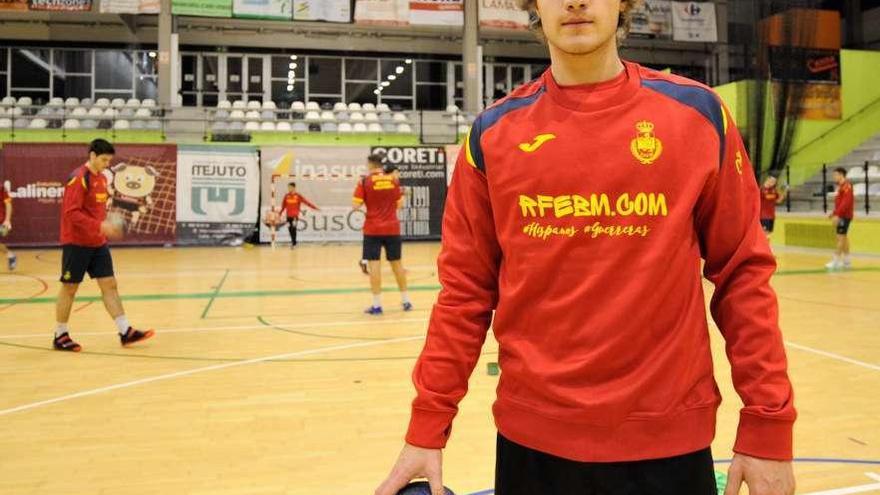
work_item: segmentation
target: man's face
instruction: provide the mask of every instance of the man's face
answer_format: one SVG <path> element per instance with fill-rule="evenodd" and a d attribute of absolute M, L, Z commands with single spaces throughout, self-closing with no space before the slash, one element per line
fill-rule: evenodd
<path fill-rule="evenodd" d="M 291 194 L 296 192 L 296 187 L 292 185 L 289 185 L 288 188 L 289 193 L 291 193 Z"/>
<path fill-rule="evenodd" d="M 93 152 L 90 152 L 89 161 L 95 171 L 99 173 L 108 168 L 110 165 L 114 156 L 115 155 L 109 154 L 105 154 L 97 155 Z"/>
<path fill-rule="evenodd" d="M 591 53 L 610 42 L 615 42 L 619 17 L 626 3 L 620 0 L 537 0 L 537 12 L 540 17 L 544 34 L 549 44 L 567 54 L 582 55 Z"/>
<path fill-rule="evenodd" d="M 777 181 L 775 177 L 769 177 L 765 180 L 764 187 L 767 188 L 771 188 L 776 186 L 777 182 Z"/>
<path fill-rule="evenodd" d="M 845 176 L 839 172 L 835 171 L 833 174 L 833 180 L 837 183 L 841 183 L 845 178 Z"/>

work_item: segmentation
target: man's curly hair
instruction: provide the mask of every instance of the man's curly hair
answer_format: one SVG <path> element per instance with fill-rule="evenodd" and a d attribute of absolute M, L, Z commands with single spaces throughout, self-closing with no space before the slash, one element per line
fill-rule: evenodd
<path fill-rule="evenodd" d="M 622 0 L 625 6 L 619 17 L 617 35 L 619 41 L 623 40 L 629 32 L 632 18 L 632 12 L 642 4 L 643 0 Z M 537 15 L 537 0 L 515 0 L 517 7 L 529 13 L 529 27 L 543 42 L 544 38 L 540 16 Z"/>

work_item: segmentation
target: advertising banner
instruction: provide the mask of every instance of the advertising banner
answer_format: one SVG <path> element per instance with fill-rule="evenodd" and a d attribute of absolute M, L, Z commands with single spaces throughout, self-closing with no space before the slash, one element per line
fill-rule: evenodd
<path fill-rule="evenodd" d="M 642 38 L 661 39 L 673 39 L 672 4 L 671 0 L 647 0 L 632 11 L 631 26 L 629 34 L 634 37 Z"/>
<path fill-rule="evenodd" d="M 401 220 L 401 234 L 404 240 L 419 240 L 440 239 L 442 218 L 447 190 L 447 162 L 445 147 L 373 147 L 371 153 L 381 152 L 386 154 L 386 165 L 392 165 L 398 169 L 405 200 L 403 209 L 398 213 Z"/>
<path fill-rule="evenodd" d="M 32 245 L 47 246 L 58 245 L 62 202 L 65 185 L 71 173 L 87 161 L 88 148 L 87 144 L 5 144 L 0 151 L 0 175 L 11 182 L 11 193 L 14 204 L 14 229 L 4 241 L 12 245 Z M 108 211 L 121 215 L 126 221 L 125 239 L 111 244 L 143 245 L 148 244 L 166 244 L 175 242 L 176 218 L 176 145 L 116 145 L 116 153 L 110 169 L 104 171 L 109 187 Z"/>
<path fill-rule="evenodd" d="M 480 0 L 479 7 L 479 12 L 480 26 L 490 28 L 517 29 L 528 29 L 529 21 L 528 13 L 518 8 L 514 0 Z"/>
<path fill-rule="evenodd" d="M 292 15 L 291 0 L 233 0 L 233 16 L 237 18 L 265 19 L 270 20 L 292 20 Z"/>
<path fill-rule="evenodd" d="M 352 22 L 352 9 L 350 0 L 293 0 L 293 19 L 299 21 L 322 21 L 344 23 L 348 23 Z"/>
<path fill-rule="evenodd" d="M 409 0 L 356 0 L 354 19 L 356 23 L 363 24 L 390 25 L 405 25 L 409 24 L 410 11 Z"/>
<path fill-rule="evenodd" d="M 279 210 L 289 182 L 296 182 L 297 192 L 320 208 L 317 212 L 304 208 L 297 224 L 297 241 L 317 242 L 358 241 L 362 239 L 362 229 L 365 217 L 363 211 L 352 211 L 352 197 L 358 181 L 367 172 L 366 161 L 370 149 L 366 147 L 263 147 L 260 151 L 261 177 L 260 242 L 270 242 L 272 230 L 266 221 L 272 208 L 273 188 L 276 210 Z M 276 240 L 283 243 L 291 240 L 285 223 L 276 228 Z"/>
<path fill-rule="evenodd" d="M 0 11 L 28 11 L 28 0 L 0 0 Z"/>
<path fill-rule="evenodd" d="M 160 0 L 101 0 L 99 5 L 100 13 L 131 14 L 158 14 L 160 10 Z"/>
<path fill-rule="evenodd" d="M 181 245 L 232 245 L 239 244 L 252 233 L 256 225 L 259 208 L 260 180 L 258 156 L 255 148 L 240 148 L 197 146 L 184 146 L 178 150 L 177 223 L 177 242 Z"/>
<path fill-rule="evenodd" d="M 173 15 L 192 16 L 219 17 L 227 18 L 232 16 L 233 0 L 172 0 L 172 11 Z"/>
<path fill-rule="evenodd" d="M 29 0 L 29 9 L 35 11 L 90 11 L 92 5 L 91 0 Z"/>
<path fill-rule="evenodd" d="M 717 42 L 717 26 L 715 8 L 715 4 L 711 2 L 672 2 L 673 39 L 677 41 L 710 42 Z"/>
<path fill-rule="evenodd" d="M 464 7 L 463 0 L 410 0 L 410 24 L 417 25 L 434 25 L 457 26 L 463 26 L 464 18 Z"/>

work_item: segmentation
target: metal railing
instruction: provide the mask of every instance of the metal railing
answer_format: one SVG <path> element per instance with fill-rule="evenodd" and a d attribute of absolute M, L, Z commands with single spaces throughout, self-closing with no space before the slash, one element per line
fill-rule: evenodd
<path fill-rule="evenodd" d="M 800 185 L 789 190 L 785 200 L 785 207 L 787 212 L 813 212 L 820 211 L 827 214 L 833 210 L 837 187 L 833 180 L 833 172 L 838 166 L 847 169 L 847 179 L 852 183 L 856 210 L 869 215 L 875 205 L 880 204 L 880 160 L 866 160 L 860 163 L 827 165 L 822 165 L 821 173 Z M 791 170 L 787 167 L 784 171 L 786 183 L 790 183 Z"/>

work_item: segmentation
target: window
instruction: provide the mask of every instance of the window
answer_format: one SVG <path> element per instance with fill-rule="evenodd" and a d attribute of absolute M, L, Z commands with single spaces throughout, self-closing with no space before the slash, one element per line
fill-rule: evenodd
<path fill-rule="evenodd" d="M 358 80 L 375 81 L 377 78 L 377 59 L 356 59 L 348 58 L 345 62 L 345 72 L 347 80 Z"/>
<path fill-rule="evenodd" d="M 356 102 L 357 103 L 376 103 L 378 98 L 374 92 L 376 88 L 376 83 L 346 83 L 346 103 Z"/>
<path fill-rule="evenodd" d="M 49 50 L 33 49 L 13 49 L 11 69 L 12 73 L 11 87 L 16 88 L 44 88 L 48 91 L 50 77 Z"/>
<path fill-rule="evenodd" d="M 341 76 L 342 68 L 342 60 L 337 58 L 329 58 L 309 57 L 309 89 L 310 93 L 326 94 L 341 94 L 342 86 Z"/>
<path fill-rule="evenodd" d="M 158 99 L 158 82 L 156 77 L 146 76 L 138 76 L 136 82 L 135 97 L 142 100 L 145 99 Z"/>
<path fill-rule="evenodd" d="M 293 72 L 295 76 L 293 77 L 303 78 L 305 75 L 305 58 L 295 55 L 289 56 L 273 56 L 271 60 L 272 73 L 270 77 L 280 79 L 289 79 L 289 72 Z"/>
<path fill-rule="evenodd" d="M 67 73 L 92 74 L 92 52 L 89 50 L 55 50 L 54 55 L 54 63 L 56 68 L 60 68 L 63 72 Z"/>
<path fill-rule="evenodd" d="M 135 60 L 135 64 L 138 74 L 143 75 L 154 75 L 158 74 L 157 65 L 156 51 L 151 51 L 149 52 L 136 52 Z"/>
<path fill-rule="evenodd" d="M 383 90 L 382 97 L 391 96 L 401 96 L 412 97 L 413 74 L 411 65 L 406 64 L 404 60 L 382 60 L 381 65 L 381 80 L 390 82 L 390 85 Z M 393 75 L 394 79 L 389 81 L 388 77 Z"/>
<path fill-rule="evenodd" d="M 130 92 L 132 88 L 133 66 L 132 55 L 126 52 L 113 50 L 97 50 L 95 53 L 95 87 L 104 90 L 127 90 Z"/>
<path fill-rule="evenodd" d="M 7 81 L 8 55 L 8 50 L 4 47 L 0 47 L 0 98 L 4 97 L 8 95 Z"/>
<path fill-rule="evenodd" d="M 219 79 L 218 56 L 203 56 L 203 70 L 202 91 L 210 93 L 215 93 L 219 91 Z"/>
<path fill-rule="evenodd" d="M 305 80 L 297 80 L 292 85 L 286 80 L 272 80 L 272 100 L 277 104 L 279 108 L 289 108 L 290 104 L 295 101 L 305 101 Z M 288 90 L 289 85 L 293 88 Z"/>
<path fill-rule="evenodd" d="M 447 66 L 446 62 L 438 62 L 416 61 L 416 72 L 417 82 L 423 82 L 446 83 L 447 71 Z"/>
<path fill-rule="evenodd" d="M 408 99 L 384 98 L 383 96 L 382 102 L 389 105 L 389 106 L 392 111 L 405 111 L 413 109 L 412 100 Z"/>
<path fill-rule="evenodd" d="M 91 86 L 91 75 L 85 76 L 75 76 L 62 73 L 58 73 L 53 79 L 53 96 L 65 98 L 69 97 L 86 98 L 90 98 L 92 89 Z"/>
<path fill-rule="evenodd" d="M 446 85 L 418 85 L 417 90 L 416 107 L 420 109 L 429 110 L 444 110 L 447 106 L 447 89 Z"/>

